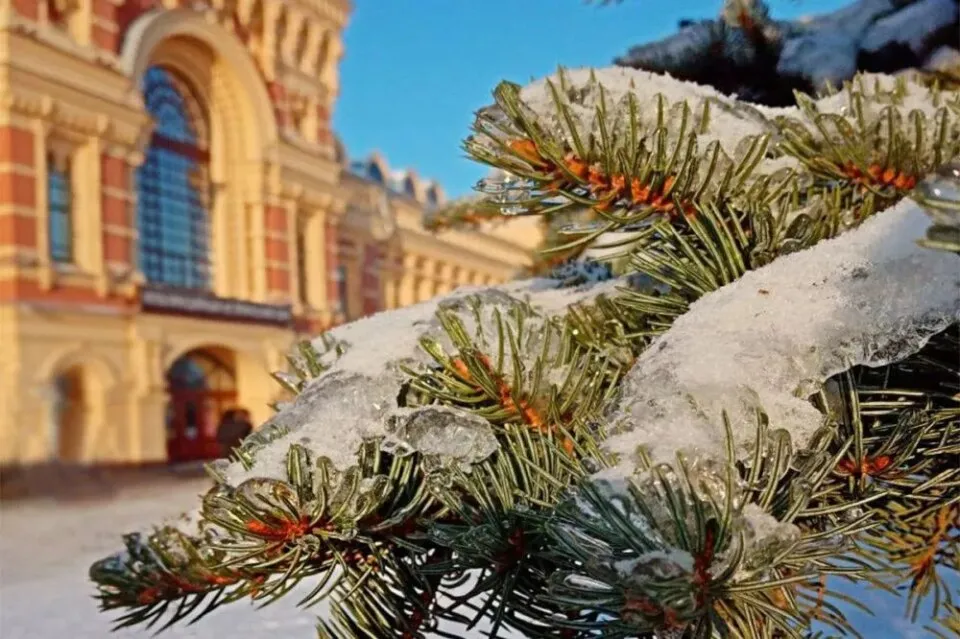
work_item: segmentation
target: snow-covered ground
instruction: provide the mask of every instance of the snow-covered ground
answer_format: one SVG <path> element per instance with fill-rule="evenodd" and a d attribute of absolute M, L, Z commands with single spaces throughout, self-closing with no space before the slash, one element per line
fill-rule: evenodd
<path fill-rule="evenodd" d="M 143 486 L 123 492 L 113 499 L 80 503 L 60 503 L 52 501 L 0 505 L 0 638 L 9 639 L 137 639 L 151 638 L 155 632 L 144 628 L 126 629 L 111 635 L 111 615 L 98 613 L 92 584 L 86 573 L 92 562 L 120 549 L 120 536 L 182 512 L 196 509 L 199 495 L 209 486 L 205 480 L 185 480 L 179 484 Z M 323 605 L 307 609 L 297 609 L 295 595 L 261 609 L 242 603 L 223 607 L 193 626 L 177 625 L 160 635 L 165 639 L 201 639 L 225 637 L 232 639 L 262 639 L 266 637 L 283 637 L 287 639 L 314 639 L 316 618 L 324 612 Z M 458 632 L 463 639 L 479 639 L 483 632 Z"/>
<path fill-rule="evenodd" d="M 0 635 L 5 639 L 104 639 L 110 635 L 110 615 L 98 613 L 87 571 L 92 561 L 119 549 L 119 535 L 196 506 L 198 495 L 206 489 L 204 480 L 186 480 L 183 484 L 143 487 L 123 493 L 114 499 L 80 504 L 65 504 L 53 502 L 14 504 L 0 508 Z M 313 638 L 316 612 L 295 609 L 292 602 L 281 601 L 262 610 L 243 604 L 219 610 L 195 626 L 177 626 L 163 634 L 171 639 L 226 637 L 248 639 L 275 636 Z M 130 629 L 116 634 L 117 639 L 150 637 L 153 632 L 143 629 Z"/>
<path fill-rule="evenodd" d="M 5 639 L 105 639 L 110 636 L 110 616 L 98 613 L 87 571 L 91 562 L 119 548 L 119 535 L 194 507 L 206 484 L 201 480 L 185 480 L 183 484 L 139 487 L 110 500 L 72 504 L 52 502 L 19 503 L 0 506 L 0 638 Z M 194 639 L 222 637 L 233 639 L 262 639 L 269 636 L 290 639 L 312 639 L 315 617 L 323 612 L 322 608 L 296 609 L 291 597 L 260 610 L 242 603 L 224 607 L 193 626 L 177 625 L 161 636 L 171 639 Z M 860 591 L 856 596 L 879 612 L 873 620 L 857 614 L 857 622 L 865 637 L 887 638 L 904 637 L 911 639 L 929 636 L 919 625 L 911 625 L 902 618 L 903 605 L 874 592 Z M 128 629 L 115 634 L 116 639 L 145 639 L 153 633 L 144 629 Z M 460 635 L 465 639 L 484 637 L 480 631 Z"/>

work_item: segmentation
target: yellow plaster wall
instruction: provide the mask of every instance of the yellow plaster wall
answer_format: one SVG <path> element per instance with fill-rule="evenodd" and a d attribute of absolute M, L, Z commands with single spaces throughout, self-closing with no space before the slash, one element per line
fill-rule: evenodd
<path fill-rule="evenodd" d="M 232 353 L 237 381 L 237 404 L 250 410 L 255 423 L 265 422 L 272 412 L 268 405 L 280 396 L 280 389 L 268 372 L 282 368 L 281 357 L 292 346 L 293 334 L 284 329 L 252 325 L 230 325 L 226 331 L 220 322 L 148 314 L 112 315 L 6 306 L 0 308 L 0 324 L 4 345 L 14 345 L 0 370 L 0 382 L 5 390 L 0 409 L 0 463 L 37 463 L 57 457 L 57 430 L 49 396 L 57 376 L 79 368 L 89 397 L 84 427 L 82 451 L 76 462 L 93 463 L 157 462 L 166 460 L 165 419 L 166 402 L 165 373 L 177 358 L 195 349 L 225 349 Z"/>
<path fill-rule="evenodd" d="M 101 154 L 122 158 L 131 175 L 143 158 L 152 127 L 137 90 L 144 68 L 158 62 L 176 67 L 198 84 L 213 122 L 211 175 L 218 196 L 209 214 L 215 294 L 257 302 L 292 303 L 297 314 L 315 327 L 343 320 L 331 308 L 330 260 L 344 259 L 351 268 L 349 296 L 355 309 L 372 293 L 361 289 L 363 251 L 372 246 L 383 253 L 378 307 L 389 308 L 410 304 L 466 284 L 490 284 L 508 280 L 529 261 L 536 230 L 431 234 L 422 229 L 426 193 L 440 188 L 419 184 L 413 197 L 391 194 L 387 224 L 380 207 L 385 187 L 351 178 L 328 144 L 296 137 L 288 122 L 278 123 L 264 82 L 284 81 L 315 102 L 332 103 L 337 87 L 335 64 L 316 76 L 275 61 L 265 42 L 253 54 L 223 25 L 201 12 L 180 8 L 151 14 L 136 22 L 118 53 L 90 53 L 88 42 L 51 42 L 32 26 L 3 12 L 1 21 L 18 23 L 17 29 L 0 29 L 0 125 L 34 132 L 36 167 L 22 169 L 37 176 L 36 203 L 23 214 L 35 220 L 39 240 L 32 246 L 0 246 L 0 311 L 0 464 L 43 462 L 57 457 L 57 438 L 50 398 L 52 382 L 63 372 L 80 370 L 86 399 L 83 440 L 74 461 L 85 463 L 165 461 L 165 372 L 178 356 L 197 348 L 216 347 L 233 353 L 240 405 L 251 411 L 255 425 L 268 419 L 281 391 L 268 372 L 284 368 L 283 356 L 297 337 L 293 329 L 139 313 L 134 300 L 144 276 L 129 265 L 124 272 L 111 270 L 103 254 Z M 46 192 L 43 184 L 46 144 L 67 143 L 80 164 L 75 213 L 78 232 L 83 232 L 82 260 L 66 269 L 55 266 L 45 254 Z M 290 246 L 290 299 L 267 298 L 264 218 L 268 208 L 285 210 L 293 239 L 298 219 L 305 221 L 308 281 L 298 282 L 295 247 Z M 312 0 L 332 29 L 339 30 L 347 18 L 339 0 Z M 85 301 L 45 303 L 43 297 L 74 286 L 90 292 Z M 4 282 L 26 283 L 45 293 L 26 300 L 4 292 Z M 357 247 L 356 254 L 338 255 L 333 231 Z M 330 60 L 340 57 L 338 32 L 331 45 Z M 119 193 L 135 205 L 134 191 Z"/>

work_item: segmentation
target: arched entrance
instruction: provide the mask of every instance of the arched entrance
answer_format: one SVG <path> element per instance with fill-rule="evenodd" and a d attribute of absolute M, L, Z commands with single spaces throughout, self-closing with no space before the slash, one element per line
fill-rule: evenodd
<path fill-rule="evenodd" d="M 59 461 L 69 463 L 77 463 L 83 461 L 84 445 L 90 408 L 90 397 L 87 381 L 81 367 L 76 366 L 56 376 L 53 382 L 55 422 L 55 444 L 52 455 Z"/>
<path fill-rule="evenodd" d="M 221 349 L 204 349 L 189 352 L 177 359 L 167 371 L 166 379 L 169 398 L 166 417 L 168 461 L 175 462 L 210 459 L 218 457 L 220 452 L 216 439 L 217 426 L 222 414 L 235 405 L 237 397 L 235 369 L 232 354 Z"/>

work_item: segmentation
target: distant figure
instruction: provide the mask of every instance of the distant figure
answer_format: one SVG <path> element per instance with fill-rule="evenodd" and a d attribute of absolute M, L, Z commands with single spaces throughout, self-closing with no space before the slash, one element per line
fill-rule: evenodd
<path fill-rule="evenodd" d="M 222 416 L 217 431 L 217 441 L 220 446 L 222 457 L 228 457 L 233 449 L 239 446 L 244 438 L 252 432 L 253 428 L 248 411 L 241 409 L 233 409 L 226 411 Z"/>

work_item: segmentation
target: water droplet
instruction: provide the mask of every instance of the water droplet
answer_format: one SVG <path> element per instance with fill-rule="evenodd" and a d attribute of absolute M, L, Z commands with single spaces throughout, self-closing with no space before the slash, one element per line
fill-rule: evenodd
<path fill-rule="evenodd" d="M 563 577 L 562 582 L 564 586 L 577 590 L 606 591 L 610 591 L 610 586 L 600 581 L 584 575 L 576 574 L 569 574 Z"/>
<path fill-rule="evenodd" d="M 939 167 L 935 173 L 939 177 L 960 181 L 960 161 L 953 161 Z"/>
<path fill-rule="evenodd" d="M 960 202 L 960 181 L 939 177 L 932 179 L 926 179 L 917 186 L 918 194 L 922 199 L 930 201 L 934 205 L 937 201 Z"/>
<path fill-rule="evenodd" d="M 500 170 L 495 170 L 486 177 L 479 180 L 475 186 L 476 190 L 489 195 L 500 195 L 504 194 L 518 183 L 519 178 L 508 171 Z"/>
<path fill-rule="evenodd" d="M 582 465 L 585 470 L 590 473 L 595 473 L 600 471 L 602 467 L 598 460 L 591 458 L 584 458 L 582 461 Z"/>

